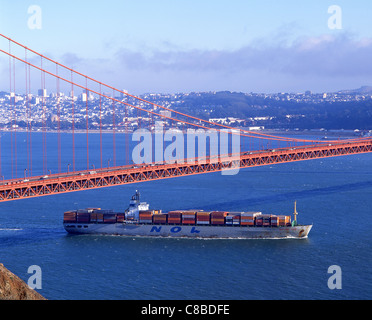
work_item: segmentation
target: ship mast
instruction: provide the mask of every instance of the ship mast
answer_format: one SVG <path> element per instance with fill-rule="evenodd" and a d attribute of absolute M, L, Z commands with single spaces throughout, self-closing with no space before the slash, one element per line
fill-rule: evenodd
<path fill-rule="evenodd" d="M 294 214 L 293 212 L 294 217 L 293 226 L 297 226 L 297 217 L 298 213 L 296 209 L 296 200 L 294 203 Z"/>

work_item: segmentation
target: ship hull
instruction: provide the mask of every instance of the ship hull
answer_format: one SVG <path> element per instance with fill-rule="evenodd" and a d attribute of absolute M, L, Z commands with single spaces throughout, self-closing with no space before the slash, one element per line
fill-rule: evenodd
<path fill-rule="evenodd" d="M 280 227 L 259 227 L 237 226 L 187 225 L 163 225 L 145 224 L 125 223 L 103 224 L 90 223 L 86 224 L 82 223 L 67 223 L 63 225 L 67 232 L 74 234 L 92 234 L 115 235 L 128 236 L 135 237 L 139 236 L 144 237 L 164 237 L 187 238 L 197 238 L 246 239 L 258 239 L 307 238 L 312 226 L 312 225 Z"/>

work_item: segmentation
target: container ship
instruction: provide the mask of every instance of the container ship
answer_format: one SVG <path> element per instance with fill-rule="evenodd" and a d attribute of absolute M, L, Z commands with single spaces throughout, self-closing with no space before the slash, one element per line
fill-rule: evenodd
<path fill-rule="evenodd" d="M 89 208 L 64 212 L 63 224 L 66 231 L 73 234 L 96 234 L 153 237 L 176 237 L 209 238 L 276 239 L 285 238 L 307 238 L 313 225 L 301 225 L 297 224 L 296 202 L 293 222 L 291 216 L 285 215 L 262 214 L 261 212 L 239 212 L 217 211 L 189 210 L 177 210 L 164 213 L 160 210 L 150 210 L 148 203 L 140 201 L 140 195 L 137 190 L 130 200 L 129 208 L 122 213 L 98 208 Z"/>

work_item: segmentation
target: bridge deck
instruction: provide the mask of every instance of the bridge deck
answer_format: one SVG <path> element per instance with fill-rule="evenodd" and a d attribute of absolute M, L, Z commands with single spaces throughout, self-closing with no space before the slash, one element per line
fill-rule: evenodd
<path fill-rule="evenodd" d="M 330 157 L 372 152 L 372 139 L 349 142 L 346 141 L 335 144 L 322 144 L 304 147 L 275 149 L 262 151 L 246 152 L 236 156 L 224 157 L 212 159 L 207 159 L 202 161 L 155 165 L 155 164 L 127 166 L 123 167 L 107 168 L 93 171 L 84 171 L 51 175 L 47 178 L 41 177 L 35 177 L 24 180 L 4 180 L 0 186 L 0 202 L 71 192 L 154 180 L 170 178 L 221 171 L 226 170 L 284 163 Z"/>

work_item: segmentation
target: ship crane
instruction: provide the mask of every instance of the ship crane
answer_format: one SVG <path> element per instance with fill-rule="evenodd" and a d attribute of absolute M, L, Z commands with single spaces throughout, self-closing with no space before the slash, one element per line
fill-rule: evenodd
<path fill-rule="evenodd" d="M 298 225 L 297 222 L 297 217 L 298 213 L 296 209 L 296 200 L 294 203 L 294 211 L 293 215 L 294 217 L 294 221 L 292 223 L 293 226 L 297 226 Z"/>

